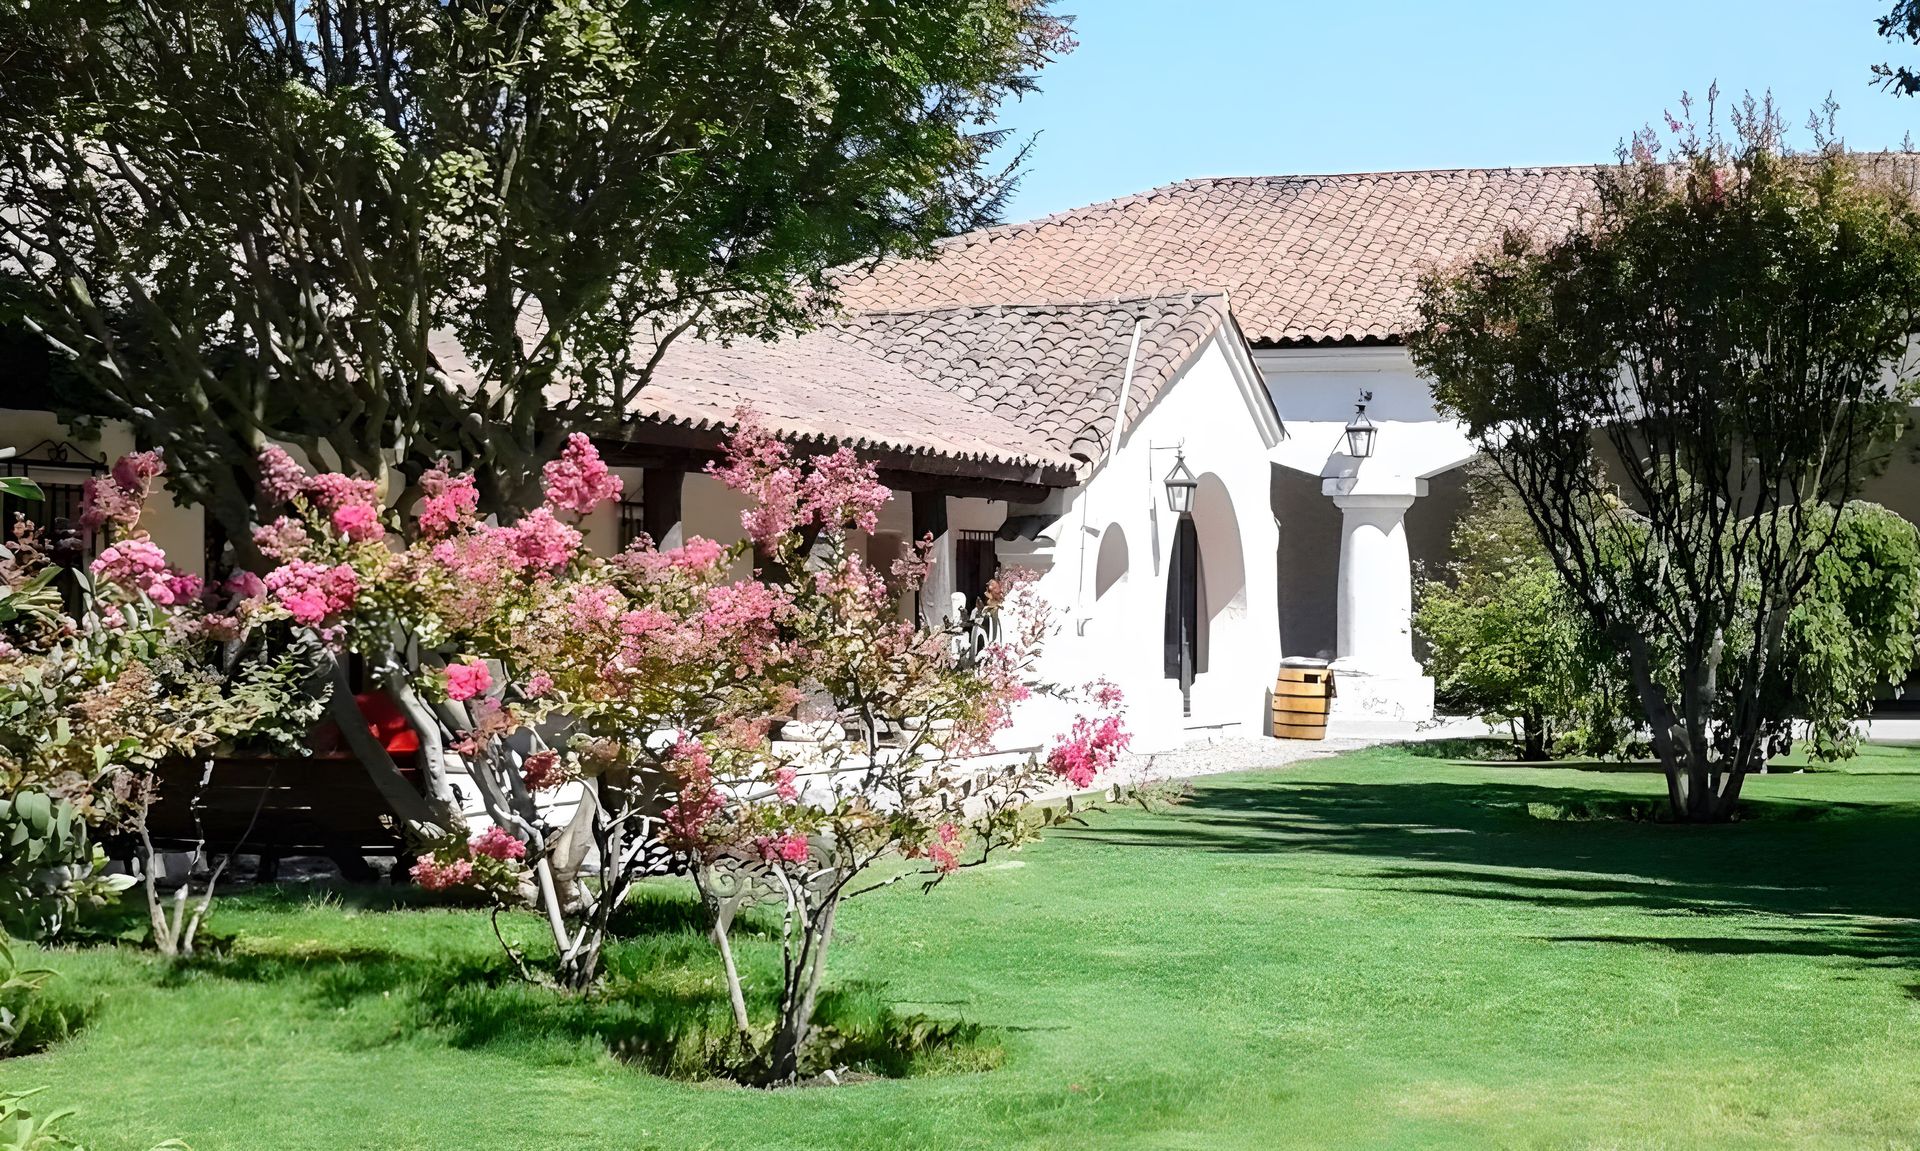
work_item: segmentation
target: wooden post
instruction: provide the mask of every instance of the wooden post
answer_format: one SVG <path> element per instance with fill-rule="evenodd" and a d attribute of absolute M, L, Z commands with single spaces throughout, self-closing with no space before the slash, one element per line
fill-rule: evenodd
<path fill-rule="evenodd" d="M 916 546 L 929 537 L 933 539 L 932 566 L 918 596 L 918 609 L 922 621 L 931 626 L 939 626 L 949 614 L 951 595 L 956 586 L 956 566 L 953 537 L 948 521 L 948 497 L 942 492 L 913 491 L 911 495 L 912 533 L 910 545 Z"/>

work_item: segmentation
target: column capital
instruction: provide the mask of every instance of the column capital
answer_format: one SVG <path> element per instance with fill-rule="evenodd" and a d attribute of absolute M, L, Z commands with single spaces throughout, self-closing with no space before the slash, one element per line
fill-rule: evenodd
<path fill-rule="evenodd" d="M 1409 508 L 1415 500 L 1428 494 L 1428 480 L 1397 476 L 1343 476 L 1322 479 L 1322 492 L 1341 508 Z"/>
<path fill-rule="evenodd" d="M 1347 494 L 1327 493 L 1335 506 L 1343 511 L 1356 510 L 1372 510 L 1404 512 L 1409 510 L 1418 497 L 1411 494 L 1367 493 Z"/>

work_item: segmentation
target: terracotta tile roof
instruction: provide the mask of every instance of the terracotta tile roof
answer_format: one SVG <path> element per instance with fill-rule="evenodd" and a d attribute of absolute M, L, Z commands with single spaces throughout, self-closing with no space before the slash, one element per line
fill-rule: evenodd
<path fill-rule="evenodd" d="M 731 429 L 741 404 L 754 408 L 771 430 L 796 443 L 884 450 L 908 455 L 983 462 L 1023 469 L 1071 473 L 1075 463 L 1023 427 L 861 347 L 840 339 L 830 327 L 771 343 L 744 341 L 728 346 L 684 338 L 671 344 L 633 410 L 635 418 L 700 431 Z"/>
<path fill-rule="evenodd" d="M 1231 321 L 1223 295 L 1182 293 L 1177 296 L 1032 305 L 881 311 L 848 317 L 814 331 L 768 344 L 742 342 L 729 347 L 685 338 L 670 345 L 633 414 L 656 423 L 702 430 L 726 428 L 742 402 L 760 411 L 769 427 L 792 441 L 853 446 L 1070 472 L 1103 456 L 1137 319 L 1142 328 L 1128 408 L 1131 424 L 1218 329 Z"/>
<path fill-rule="evenodd" d="M 1234 318 L 1254 344 L 1392 339 L 1412 321 L 1418 274 L 1486 246 L 1508 228 L 1559 230 L 1570 226 L 1591 191 L 1591 166 L 1191 180 L 1029 222 L 972 232 L 943 242 L 935 260 L 900 261 L 846 271 L 839 280 L 843 308 L 854 313 L 892 308 L 1025 303 L 1197 290 L 1230 292 Z"/>
<path fill-rule="evenodd" d="M 1128 423 L 1135 421 L 1214 333 L 1231 322 L 1224 295 L 1183 293 L 1172 296 L 1036 304 L 869 312 L 849 317 L 829 330 L 843 343 L 861 348 L 920 379 L 932 380 L 968 402 L 1029 430 L 1051 450 L 1090 464 L 1104 455 L 1137 321 L 1141 329 L 1128 403 Z"/>

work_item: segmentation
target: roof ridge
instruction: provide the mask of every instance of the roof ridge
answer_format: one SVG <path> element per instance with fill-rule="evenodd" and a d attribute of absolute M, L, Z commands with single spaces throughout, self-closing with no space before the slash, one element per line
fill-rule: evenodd
<path fill-rule="evenodd" d="M 972 230 L 937 240 L 936 249 L 996 234 L 1006 234 L 1064 223 L 1090 215 L 1108 212 L 1175 191 L 1221 184 L 1264 184 L 1313 181 L 1352 180 L 1408 176 L 1464 176 L 1468 175 L 1574 173 L 1618 166 L 1616 161 L 1592 161 L 1580 163 L 1364 169 L 1336 171 L 1205 176 L 1189 177 L 1149 187 L 1143 190 L 1064 209 L 1022 221 L 1013 221 Z M 1891 157 L 1920 158 L 1920 150 L 1884 149 L 1852 152 L 1853 156 L 1871 159 Z"/>
<path fill-rule="evenodd" d="M 1203 301 L 1230 301 L 1230 292 L 1223 288 L 1192 288 L 1151 293 L 1066 299 L 1047 299 L 1013 303 L 971 304 L 946 304 L 909 308 L 876 308 L 850 312 L 827 323 L 830 325 L 871 316 L 921 316 L 976 312 L 1013 312 L 1046 309 L 1085 309 L 1112 308 L 1133 304 L 1181 300 L 1196 305 Z"/>
<path fill-rule="evenodd" d="M 1153 186 L 1143 190 L 1061 210 L 1027 220 L 1007 222 L 956 234 L 936 241 L 936 249 L 982 237 L 1034 229 L 1072 221 L 1085 216 L 1107 212 L 1178 190 L 1224 183 L 1266 183 L 1404 176 L 1568 172 L 1596 169 L 1610 165 L 1598 161 L 1580 164 L 1440 167 L 1420 169 L 1382 169 L 1335 172 L 1277 173 L 1257 175 L 1230 175 L 1190 177 Z M 1861 154 L 1907 154 L 1890 152 Z"/>

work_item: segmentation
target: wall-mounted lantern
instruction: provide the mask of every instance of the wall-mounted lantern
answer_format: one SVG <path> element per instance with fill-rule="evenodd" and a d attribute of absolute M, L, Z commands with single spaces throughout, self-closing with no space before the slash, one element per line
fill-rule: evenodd
<path fill-rule="evenodd" d="M 1197 480 L 1185 464 L 1183 452 L 1176 455 L 1176 463 L 1164 480 L 1169 508 L 1177 515 L 1184 518 L 1192 513 L 1195 489 L 1199 486 Z"/>
<path fill-rule="evenodd" d="M 1373 423 L 1366 415 L 1366 408 L 1373 398 L 1370 390 L 1362 390 L 1356 408 L 1356 414 L 1345 427 L 1348 456 L 1358 459 L 1370 458 L 1374 452 L 1377 429 Z"/>

